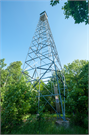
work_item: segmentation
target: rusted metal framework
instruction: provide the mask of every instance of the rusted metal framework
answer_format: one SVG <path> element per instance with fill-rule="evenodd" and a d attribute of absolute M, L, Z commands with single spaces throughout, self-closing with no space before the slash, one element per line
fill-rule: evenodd
<path fill-rule="evenodd" d="M 35 32 L 30 46 L 28 51 L 24 66 L 22 71 L 27 77 L 28 82 L 32 83 L 31 84 L 30 90 L 35 89 L 38 93 L 38 109 L 40 105 L 40 98 L 42 97 L 45 101 L 44 107 L 47 103 L 53 108 L 53 109 L 57 114 L 57 118 L 61 117 L 65 122 L 65 119 L 65 83 L 65 79 L 60 61 L 55 44 L 48 21 L 48 17 L 45 11 L 40 14 L 40 16 L 39 21 Z M 40 91 L 40 86 L 42 80 L 45 84 L 43 86 L 46 92 L 44 92 Z M 50 97 L 54 97 L 55 106 L 54 108 L 50 101 Z M 46 86 L 47 82 L 48 84 L 51 78 L 51 89 L 49 90 Z M 60 109 L 61 109 L 63 116 L 62 118 L 60 115 Z M 61 96 L 61 95 L 61 91 L 63 94 L 63 100 Z M 39 85 L 39 88 L 37 89 L 36 85 Z M 45 97 L 49 97 L 49 99 L 47 98 Z M 59 86 L 61 85 L 62 87 Z M 47 94 L 44 94 L 45 93 Z"/>

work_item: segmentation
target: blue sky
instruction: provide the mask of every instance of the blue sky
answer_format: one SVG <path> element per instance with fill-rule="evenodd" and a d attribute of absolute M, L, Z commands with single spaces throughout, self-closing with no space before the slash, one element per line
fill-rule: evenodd
<path fill-rule="evenodd" d="M 74 24 L 74 21 L 72 17 L 68 18 L 70 19 L 65 19 L 65 17 L 61 8 L 64 4 L 65 1 L 60 1 L 60 4 L 57 5 L 53 7 L 50 5 L 50 1 L 45 0 L 33 1 L 3 1 L 5 0 L 1 1 L 1 43 L 0 50 L 1 55 L 0 56 L 1 58 L 5 58 L 5 62 L 7 63 L 7 67 L 11 62 L 18 61 L 22 61 L 23 65 L 24 64 L 26 56 L 36 28 L 40 15 L 40 13 L 44 11 L 44 10 L 47 12 L 49 24 L 51 29 L 56 46 L 59 56 L 62 66 L 72 62 L 73 61 L 77 59 L 82 60 L 89 60 L 88 49 L 89 49 L 88 45 L 89 43 L 88 39 L 89 35 L 88 29 L 89 31 L 89 26 L 84 23 L 76 24 Z"/>

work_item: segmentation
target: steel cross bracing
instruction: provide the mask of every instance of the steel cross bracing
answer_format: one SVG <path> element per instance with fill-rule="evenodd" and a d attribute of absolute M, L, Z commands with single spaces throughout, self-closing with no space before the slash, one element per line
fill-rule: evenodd
<path fill-rule="evenodd" d="M 27 82 L 30 82 L 30 90 L 31 90 L 35 89 L 38 93 L 38 108 L 39 108 L 41 103 L 40 102 L 40 98 L 43 97 L 43 98 L 46 102 L 45 101 L 44 106 L 48 103 L 59 116 L 61 117 L 60 115 L 60 111 L 58 111 L 58 106 L 60 103 L 60 107 L 63 115 L 62 119 L 65 120 L 65 84 L 65 78 L 63 73 L 62 68 L 60 61 L 55 44 L 48 21 L 48 18 L 46 13 L 45 11 L 40 14 L 40 16 L 39 21 L 35 32 L 30 46 L 28 51 L 27 55 L 23 69 L 23 73 L 27 78 Z M 49 99 L 45 97 L 53 97 L 55 98 L 56 106 L 55 108 L 51 103 L 50 98 Z M 46 94 L 44 94 L 44 90 L 43 92 L 40 87 L 41 83 L 41 81 L 43 81 L 45 85 L 43 85 L 44 89 Z M 50 78 L 51 80 L 51 89 L 49 90 L 46 86 L 49 82 Z M 61 91 L 64 95 L 62 99 L 61 93 Z M 39 88 L 35 87 L 38 85 L 39 85 Z M 61 84 L 62 88 L 60 86 Z M 64 89 L 64 93 L 63 92 Z M 57 100 L 56 98 L 57 96 Z M 63 103 L 64 101 L 64 105 Z"/>

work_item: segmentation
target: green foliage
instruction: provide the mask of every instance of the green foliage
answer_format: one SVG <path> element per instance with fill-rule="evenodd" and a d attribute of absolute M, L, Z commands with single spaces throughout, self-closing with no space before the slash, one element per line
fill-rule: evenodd
<path fill-rule="evenodd" d="M 81 77 L 80 72 L 81 74 L 85 73 L 81 70 L 85 70 L 85 67 L 84 67 L 87 63 L 88 65 L 88 61 L 82 60 L 78 61 L 80 60 L 76 60 L 74 61 L 70 64 L 69 62 L 68 65 L 64 65 L 64 70 L 63 68 L 65 76 L 69 91 L 71 91 L 74 87 L 78 86 L 79 88 L 79 82 Z M 86 77 L 88 75 L 88 71 L 86 68 L 86 73 L 85 71 Z M 88 78 L 85 79 L 85 80 L 87 84 L 87 80 Z"/>
<path fill-rule="evenodd" d="M 17 82 L 18 79 L 19 81 L 19 77 L 21 73 L 21 64 L 23 64 L 19 61 L 11 63 L 10 66 L 9 66 L 5 69 L 2 68 L 7 65 L 4 63 L 5 59 L 1 59 L 0 62 L 1 68 L 2 66 L 1 71 L 1 83 L 0 81 L 1 85 L 1 89 L 0 87 L 1 93 L 1 106 L 3 104 L 4 100 L 4 95 L 7 88 L 6 87 L 13 83 Z"/>
<path fill-rule="evenodd" d="M 88 2 L 84 1 L 69 1 L 65 3 L 64 7 L 61 8 L 64 10 L 65 19 L 66 17 L 68 20 L 69 16 L 72 16 L 74 18 L 75 22 L 75 24 L 78 23 L 78 24 L 84 22 L 86 23 L 84 24 L 88 24 Z"/>
<path fill-rule="evenodd" d="M 50 2 L 51 3 L 49 4 L 53 6 L 58 4 L 59 2 L 59 0 L 51 0 Z"/>
<path fill-rule="evenodd" d="M 85 117 L 84 120 L 84 128 L 87 129 L 88 129 L 88 117 Z"/>
<path fill-rule="evenodd" d="M 0 82 L 0 86 L 3 87 L 3 85 L 4 85 L 7 74 L 7 73 L 3 68 L 7 65 L 4 63 L 5 59 L 0 59 L 0 77 L 1 81 Z"/>
<path fill-rule="evenodd" d="M 2 102 L 4 99 L 5 87 L 4 87 L 6 83 L 7 75 L 8 73 L 4 68 L 7 64 L 4 63 L 5 59 L 0 59 L 0 85 L 1 97 L 1 101 L 0 103 L 2 106 Z"/>
<path fill-rule="evenodd" d="M 1 85 L 1 95 L 2 103 L 1 101 L 2 109 L 2 130 L 4 130 L 14 126 L 15 123 L 20 123 L 22 115 L 23 115 L 30 111 L 28 110 L 31 108 L 29 96 L 30 94 L 29 90 L 29 86 L 26 84 L 26 80 L 24 75 L 21 75 L 21 64 L 23 64 L 19 61 L 15 62 L 14 62 L 9 65 L 11 66 L 9 66 L 5 69 L 0 69 L 2 70 L 1 73 L 2 71 L 1 80 L 2 78 Z"/>
<path fill-rule="evenodd" d="M 38 110 L 38 100 L 36 96 L 37 96 L 37 91 L 33 89 L 30 94 L 29 96 L 29 100 L 31 107 L 29 111 L 29 113 L 34 114 L 36 114 Z"/>
<path fill-rule="evenodd" d="M 88 117 L 88 64 L 89 62 L 87 61 L 82 60 L 78 61 L 80 60 L 76 60 L 74 61 L 70 64 L 64 66 L 64 71 L 68 88 L 69 93 L 66 99 L 66 111 L 68 114 L 72 114 L 74 111 L 75 116 L 71 118 L 72 124 L 81 125 L 83 127 L 87 127 L 84 121 L 85 118 Z"/>
<path fill-rule="evenodd" d="M 84 24 L 88 24 L 88 2 L 86 1 L 69 1 L 65 2 L 63 7 L 62 8 L 64 11 L 65 19 L 68 19 L 71 15 L 75 21 L 75 25 L 77 22 L 78 24 L 84 22 L 86 23 Z M 54 0 L 55 1 L 51 0 L 50 3 L 50 5 L 54 6 L 55 5 L 60 2 L 59 1 L 59 0 L 58 1 Z"/>
<path fill-rule="evenodd" d="M 5 67 L 7 64 L 4 63 L 5 59 L 3 58 L 4 59 L 0 59 L 0 70 L 4 68 L 2 67 Z"/>
<path fill-rule="evenodd" d="M 15 83 L 15 82 L 19 81 L 19 78 L 21 74 L 21 69 L 22 71 L 21 67 L 22 63 L 21 61 L 17 61 L 12 63 L 11 62 L 10 66 L 8 66 L 6 70 L 8 70 L 8 80 L 11 84 L 11 82 Z"/>
<path fill-rule="evenodd" d="M 39 80 L 41 81 L 37 83 L 36 87 L 37 91 L 38 90 L 40 89 L 41 93 L 43 91 L 45 83 L 41 80 Z M 36 85 L 36 82 L 34 82 L 35 83 Z M 40 87 L 39 88 L 39 86 L 40 86 Z"/>
<path fill-rule="evenodd" d="M 21 65 L 22 63 L 20 61 L 11 63 L 6 69 L 3 69 L 4 65 L 4 60 L 2 60 L 3 65 L 1 69 L 2 74 L 1 75 L 2 80 L 1 83 L 1 91 L 2 107 L 1 115 L 2 131 L 4 133 L 12 133 L 17 124 L 20 127 L 22 121 L 24 116 L 26 116 L 26 114 L 36 114 L 38 111 L 38 97 L 38 93 L 36 89 L 38 89 L 39 91 L 39 82 L 35 81 L 33 85 L 37 83 L 37 85 L 33 88 L 30 83 L 30 81 L 27 85 L 26 80 L 27 80 L 25 76 L 23 74 L 21 77 Z M 68 88 L 68 93 L 66 93 L 66 106 L 65 104 L 66 109 L 66 113 L 69 115 L 71 114 L 71 125 L 79 125 L 85 128 L 87 134 L 88 122 L 88 64 L 89 62 L 84 60 L 76 60 L 66 65 L 65 65 L 63 69 L 67 84 Z M 39 120 L 43 120 L 45 124 L 47 124 L 43 118 L 43 113 L 45 112 L 49 114 L 54 112 L 54 110 L 50 107 L 49 103 L 48 105 L 47 103 L 45 108 L 44 105 L 46 103 L 44 98 L 40 96 L 40 105 L 38 121 L 38 122 L 35 123 L 35 122 L 26 125 L 31 127 L 28 131 L 26 130 L 23 132 L 25 133 L 43 133 L 43 130 L 46 134 L 48 129 L 48 133 L 67 133 L 73 133 L 73 131 L 69 132 L 68 130 L 65 132 L 61 129 L 57 131 L 57 128 L 56 130 L 51 127 L 51 125 L 46 127 L 39 131 L 39 124 L 38 124 Z M 48 94 L 47 89 L 52 92 L 54 91 L 54 87 L 51 78 L 47 84 L 45 84 L 41 79 L 40 83 L 40 92 L 44 95 Z M 46 98 L 51 104 L 55 109 L 55 98 L 47 96 Z M 56 84 L 57 83 L 55 78 L 56 78 L 54 73 L 52 77 L 54 77 L 55 83 Z M 62 88 L 63 87 L 61 82 L 59 78 L 60 87 Z M 20 132 L 17 131 L 17 133 L 22 133 L 23 130 L 22 127 Z M 76 131 L 75 133 L 80 133 L 80 131 Z M 81 131 L 81 133 L 85 133 L 85 131 Z M 63 92 L 61 89 L 61 94 L 63 94 Z M 74 116 L 72 116 L 73 111 L 74 112 Z M 59 72 L 56 73 L 60 76 Z M 31 86 L 32 90 L 30 91 L 29 92 Z"/>
<path fill-rule="evenodd" d="M 10 126 L 14 126 L 13 123 L 15 121 L 17 121 L 19 123 L 21 121 L 22 115 L 26 114 L 29 110 L 31 106 L 29 101 L 29 97 L 30 93 L 29 94 L 29 89 L 26 84 L 25 82 L 18 82 L 14 84 L 11 84 L 11 85 L 7 87 L 7 91 L 5 92 L 4 101 L 3 105 L 2 106 L 3 111 L 2 112 L 2 128 L 7 127 L 5 128 L 10 128 Z"/>
<path fill-rule="evenodd" d="M 28 118 L 26 122 L 21 124 L 22 125 L 17 126 L 19 125 L 14 126 L 12 130 L 13 131 L 8 132 L 11 134 L 83 134 L 87 133 L 85 129 L 81 127 L 77 126 L 73 126 L 72 128 L 68 127 L 70 128 L 65 128 L 61 126 L 57 126 L 55 123 L 56 119 L 54 121 L 50 116 L 50 114 L 48 119 L 43 119 L 39 121 L 33 118 L 32 117 L 32 116 Z M 4 134 L 7 134 L 8 131 L 3 131 Z"/>

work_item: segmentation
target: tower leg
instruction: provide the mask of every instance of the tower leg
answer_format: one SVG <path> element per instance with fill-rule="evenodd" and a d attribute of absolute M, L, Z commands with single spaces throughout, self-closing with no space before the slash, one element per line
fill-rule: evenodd
<path fill-rule="evenodd" d="M 55 95 L 56 108 L 56 109 L 58 113 L 60 113 L 60 109 L 59 100 L 59 96 L 57 95 Z M 54 93 L 57 94 L 58 94 L 57 87 L 55 85 L 54 89 Z"/>

